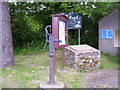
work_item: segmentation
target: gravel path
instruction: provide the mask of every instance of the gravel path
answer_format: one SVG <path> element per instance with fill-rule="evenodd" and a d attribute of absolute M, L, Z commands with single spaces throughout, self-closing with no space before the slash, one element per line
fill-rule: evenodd
<path fill-rule="evenodd" d="M 118 88 L 118 70 L 114 70 L 113 69 L 109 70 L 98 70 L 86 73 L 85 75 L 86 75 L 82 83 L 81 82 L 81 87 L 84 88 Z M 120 73 L 120 70 L 119 71 Z"/>

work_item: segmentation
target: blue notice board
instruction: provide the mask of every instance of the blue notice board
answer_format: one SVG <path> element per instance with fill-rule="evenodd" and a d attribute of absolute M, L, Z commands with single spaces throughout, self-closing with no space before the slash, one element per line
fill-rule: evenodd
<path fill-rule="evenodd" d="M 64 14 L 69 18 L 68 25 L 68 29 L 82 29 L 82 15 L 81 14 L 77 14 L 73 12 L 71 12 L 67 14 L 63 12 L 59 14 Z"/>
<path fill-rule="evenodd" d="M 112 39 L 113 37 L 113 30 L 100 30 L 100 38 L 103 39 Z"/>

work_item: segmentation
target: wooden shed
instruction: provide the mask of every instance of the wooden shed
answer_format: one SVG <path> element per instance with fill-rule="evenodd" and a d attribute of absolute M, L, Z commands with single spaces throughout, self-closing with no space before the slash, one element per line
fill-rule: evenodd
<path fill-rule="evenodd" d="M 118 8 L 114 10 L 107 15 L 102 18 L 98 21 L 99 23 L 99 50 L 105 53 L 106 53 L 110 54 L 114 56 L 119 56 L 120 58 L 120 8 Z"/>

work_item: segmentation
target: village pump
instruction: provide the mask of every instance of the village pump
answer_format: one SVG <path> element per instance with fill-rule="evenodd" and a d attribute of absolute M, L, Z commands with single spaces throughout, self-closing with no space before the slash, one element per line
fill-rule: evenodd
<path fill-rule="evenodd" d="M 64 88 L 64 84 L 63 82 L 55 81 L 54 77 L 56 65 L 56 49 L 59 48 L 63 48 L 67 46 L 68 46 L 68 20 L 69 20 L 65 15 L 61 14 L 55 14 L 57 15 L 53 15 L 52 20 L 52 33 L 48 33 L 51 31 L 48 31 L 48 28 L 51 28 L 51 25 L 46 26 L 45 31 L 47 40 L 45 41 L 49 42 L 49 56 L 50 60 L 49 75 L 49 80 L 48 82 L 44 82 L 40 84 L 40 88 Z M 46 45 L 47 44 L 45 44 L 44 49 Z"/>

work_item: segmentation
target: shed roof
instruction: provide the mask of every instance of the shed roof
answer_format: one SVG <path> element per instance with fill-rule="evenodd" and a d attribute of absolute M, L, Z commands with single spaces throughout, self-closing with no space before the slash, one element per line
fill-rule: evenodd
<path fill-rule="evenodd" d="M 109 13 L 98 20 L 99 23 L 100 21 L 113 13 L 118 13 L 119 10 L 120 12 L 120 8 L 117 8 L 115 9 Z"/>

